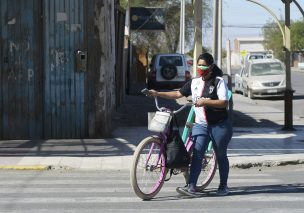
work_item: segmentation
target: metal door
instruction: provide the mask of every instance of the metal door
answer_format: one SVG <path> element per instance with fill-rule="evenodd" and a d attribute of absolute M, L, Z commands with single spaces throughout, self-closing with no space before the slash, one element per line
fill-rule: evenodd
<path fill-rule="evenodd" d="M 13 139 L 38 138 L 42 138 L 42 110 L 41 67 L 39 62 L 42 59 L 39 54 L 41 41 L 38 26 L 41 26 L 39 10 L 40 3 L 35 0 L 1 0 L 0 3 L 0 139 Z"/>
<path fill-rule="evenodd" d="M 44 119 L 44 133 L 46 138 L 82 138 L 87 136 L 86 113 L 85 88 L 86 70 L 86 64 L 87 58 L 84 43 L 85 30 L 84 21 L 84 0 L 43 0 L 44 28 Z"/>

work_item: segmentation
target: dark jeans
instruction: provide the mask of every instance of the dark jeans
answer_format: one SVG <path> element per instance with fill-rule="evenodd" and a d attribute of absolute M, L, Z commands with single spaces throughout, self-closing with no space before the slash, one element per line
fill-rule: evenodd
<path fill-rule="evenodd" d="M 198 178 L 200 174 L 202 167 L 202 162 L 203 156 L 207 149 L 209 143 L 211 139 L 213 144 L 213 145 L 218 161 L 220 180 L 220 186 L 226 186 L 229 172 L 229 163 L 227 155 L 227 146 L 231 139 L 232 135 L 232 126 L 230 120 L 226 119 L 226 120 L 220 123 L 213 125 L 209 125 L 207 126 L 196 123 L 193 127 L 192 134 L 194 145 L 192 161 L 190 172 L 189 183 L 190 187 L 196 186 Z"/>

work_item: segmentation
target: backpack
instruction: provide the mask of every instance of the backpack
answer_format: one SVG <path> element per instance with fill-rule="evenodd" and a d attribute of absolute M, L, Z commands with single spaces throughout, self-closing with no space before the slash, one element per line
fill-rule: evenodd
<path fill-rule="evenodd" d="M 172 123 L 170 129 L 171 127 L 171 132 L 167 140 L 167 142 L 165 146 L 166 154 L 166 167 L 169 168 L 173 169 L 177 168 L 188 167 L 190 162 L 190 156 L 186 149 L 186 148 L 180 135 L 178 129 L 173 129 L 173 121 L 171 121 Z M 177 121 L 174 115 L 173 120 Z"/>

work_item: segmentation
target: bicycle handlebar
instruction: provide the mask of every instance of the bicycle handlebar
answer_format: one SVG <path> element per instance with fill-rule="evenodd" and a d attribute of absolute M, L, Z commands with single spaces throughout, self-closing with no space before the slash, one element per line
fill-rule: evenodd
<path fill-rule="evenodd" d="M 188 106 L 192 106 L 194 104 L 192 103 L 187 103 L 185 104 L 177 110 L 171 112 L 174 114 L 178 113 Z M 156 108 L 160 111 L 163 111 L 167 108 L 161 107 L 160 108 L 158 104 L 158 100 L 157 96 L 154 96 Z M 140 91 L 147 96 L 149 92 L 150 91 L 146 88 Z"/>

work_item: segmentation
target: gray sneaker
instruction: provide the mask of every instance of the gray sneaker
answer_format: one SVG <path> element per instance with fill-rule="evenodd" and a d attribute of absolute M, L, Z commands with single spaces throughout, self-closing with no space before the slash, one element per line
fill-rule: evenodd
<path fill-rule="evenodd" d="M 193 190 L 190 190 L 188 186 L 184 187 L 177 187 L 176 190 L 179 194 L 193 197 L 197 196 L 199 195 L 195 193 L 197 192 Z"/>
<path fill-rule="evenodd" d="M 219 187 L 217 193 L 218 196 L 225 196 L 229 194 L 229 190 L 227 186 L 223 187 Z"/>

